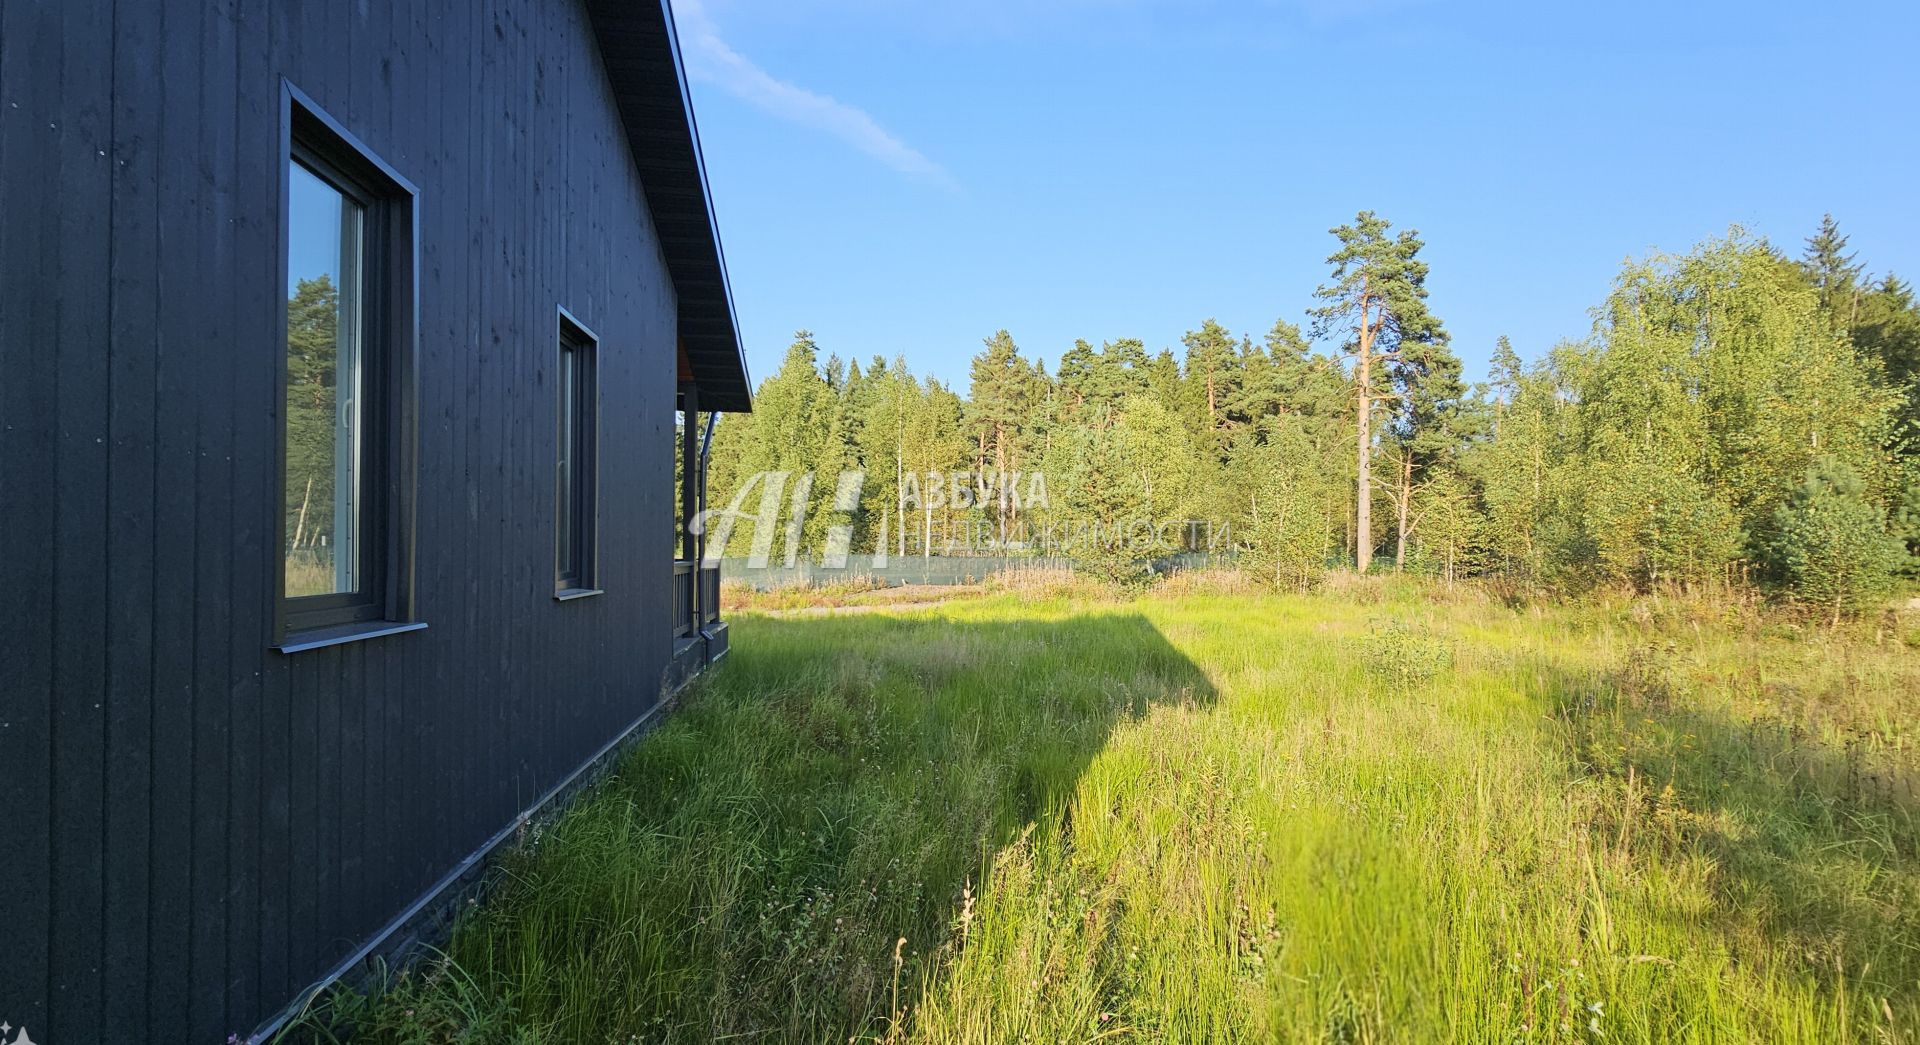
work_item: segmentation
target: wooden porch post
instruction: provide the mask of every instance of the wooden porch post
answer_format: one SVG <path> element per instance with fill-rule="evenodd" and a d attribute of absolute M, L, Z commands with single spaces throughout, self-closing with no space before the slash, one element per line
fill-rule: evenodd
<path fill-rule="evenodd" d="M 694 564 L 692 608 L 695 622 L 701 621 L 700 586 L 697 572 L 701 556 L 701 538 L 694 533 L 693 523 L 699 511 L 700 490 L 704 483 L 699 461 L 698 388 L 691 382 L 681 382 L 679 390 L 679 403 L 683 419 L 682 427 L 681 464 L 682 483 L 680 511 L 681 529 L 681 558 Z"/>

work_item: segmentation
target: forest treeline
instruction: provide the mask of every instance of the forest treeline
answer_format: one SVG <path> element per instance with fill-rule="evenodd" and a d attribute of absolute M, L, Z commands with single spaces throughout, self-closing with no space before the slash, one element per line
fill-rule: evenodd
<path fill-rule="evenodd" d="M 1333 232 L 1337 247 L 1303 325 L 1282 319 L 1257 340 L 1208 320 L 1182 338 L 1179 354 L 1132 339 L 1073 344 L 1050 373 L 1002 331 L 985 340 L 965 392 L 912 372 L 904 357 L 845 363 L 799 332 L 778 371 L 759 387 L 753 414 L 724 417 L 713 440 L 710 505 L 804 504 L 801 525 L 772 534 L 772 552 L 819 558 L 837 525 L 858 553 L 931 554 L 981 550 L 981 537 L 1016 551 L 1058 549 L 1110 580 L 1140 579 L 1155 558 L 1190 547 L 1233 555 L 1241 566 L 1276 586 L 1308 586 L 1334 566 L 1488 576 L 1559 590 L 1723 583 L 1768 588 L 1837 615 L 1876 597 L 1920 566 L 1920 302 L 1895 275 L 1871 278 L 1829 216 L 1796 257 L 1737 230 L 1685 253 L 1625 263 L 1585 336 L 1526 361 L 1504 336 L 1493 348 L 1489 380 L 1469 385 L 1441 319 L 1429 309 L 1421 239 L 1366 211 Z M 750 527 L 736 529 L 727 552 L 746 553 Z M 856 495 L 836 480 L 845 471 L 865 473 Z"/>

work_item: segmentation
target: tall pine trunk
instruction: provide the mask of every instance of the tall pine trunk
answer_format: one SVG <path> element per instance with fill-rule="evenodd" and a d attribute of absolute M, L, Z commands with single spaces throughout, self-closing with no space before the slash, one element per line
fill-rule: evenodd
<path fill-rule="evenodd" d="M 1002 484 L 1002 493 L 995 513 L 997 524 L 998 539 L 1004 546 L 1007 530 L 1007 505 L 1004 496 L 1004 478 L 1006 473 L 1007 459 L 1006 444 L 1007 438 L 1005 424 L 997 424 L 995 431 L 995 447 L 996 481 Z"/>
<path fill-rule="evenodd" d="M 1368 309 L 1364 289 L 1358 343 L 1357 384 L 1357 462 L 1355 551 L 1358 572 L 1365 573 L 1369 569 L 1372 551 L 1371 524 L 1370 429 L 1372 342 Z"/>

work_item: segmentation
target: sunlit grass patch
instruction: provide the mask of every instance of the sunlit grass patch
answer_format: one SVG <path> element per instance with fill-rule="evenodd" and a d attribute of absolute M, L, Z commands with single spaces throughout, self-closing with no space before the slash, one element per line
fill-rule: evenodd
<path fill-rule="evenodd" d="M 1019 593 L 913 612 L 816 619 L 736 618 L 735 655 L 605 784 L 511 862 L 507 884 L 464 924 L 446 953 L 367 1006 L 340 1010 L 369 1039 L 435 1041 L 917 1040 L 926 1042 L 1291 1040 L 1644 1041 L 1920 1039 L 1920 832 L 1915 828 L 1920 656 L 1894 636 L 1789 630 L 1737 614 L 1629 604 L 1523 608 L 1372 583 L 1314 596 L 1182 595 L 1111 604 L 1068 589 Z"/>

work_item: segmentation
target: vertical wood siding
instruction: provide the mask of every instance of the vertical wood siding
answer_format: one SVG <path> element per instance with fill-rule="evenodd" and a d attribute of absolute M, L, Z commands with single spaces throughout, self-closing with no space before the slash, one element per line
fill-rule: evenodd
<path fill-rule="evenodd" d="M 326 970 L 655 703 L 670 651 L 675 301 L 584 9 L 540 0 L 60 0 L 0 0 L 0 712 L 0 1018 L 44 1041 L 218 1041 L 246 1031 Z M 418 614 L 429 630 L 287 656 L 269 650 L 275 525 L 279 279 L 280 77 L 285 76 L 421 189 Z M 601 336 L 599 583 L 606 595 L 559 604 L 552 599 L 556 306 L 565 306 Z"/>

